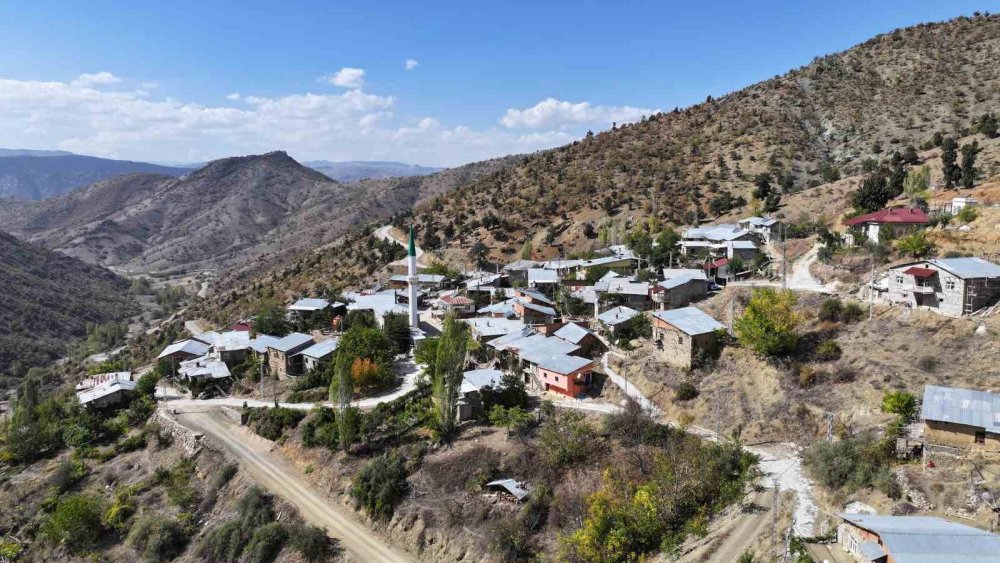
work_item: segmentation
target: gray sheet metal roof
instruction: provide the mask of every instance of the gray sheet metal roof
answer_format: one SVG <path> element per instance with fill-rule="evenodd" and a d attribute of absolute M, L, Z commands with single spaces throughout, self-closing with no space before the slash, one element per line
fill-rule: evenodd
<path fill-rule="evenodd" d="M 593 360 L 577 356 L 561 354 L 541 358 L 536 363 L 541 368 L 561 374 L 570 374 L 588 366 L 593 364 Z"/>
<path fill-rule="evenodd" d="M 777 220 L 772 218 L 766 218 L 758 216 L 753 216 L 739 221 L 739 223 L 746 223 L 751 225 L 760 226 L 771 226 L 777 223 Z"/>
<path fill-rule="evenodd" d="M 658 284 L 661 288 L 672 289 L 686 284 L 692 281 L 702 281 L 707 282 L 708 280 L 704 270 L 686 269 L 664 269 L 664 275 L 666 279 Z"/>
<path fill-rule="evenodd" d="M 324 341 L 313 345 L 301 351 L 300 354 L 317 359 L 321 359 L 331 354 L 336 350 L 339 343 L 339 339 L 335 338 L 333 339 Z"/>
<path fill-rule="evenodd" d="M 529 491 L 526 484 L 519 483 L 513 479 L 504 479 L 500 480 L 497 480 L 487 483 L 487 487 L 497 487 L 505 489 L 520 501 L 529 495 Z"/>
<path fill-rule="evenodd" d="M 330 306 L 330 302 L 324 299 L 316 298 L 303 298 L 288 306 L 286 309 L 296 311 L 313 311 L 325 309 Z"/>
<path fill-rule="evenodd" d="M 552 305 L 555 303 L 552 300 L 542 293 L 538 291 L 530 289 L 524 288 L 518 288 L 515 290 L 525 296 L 530 297 L 545 304 Z"/>
<path fill-rule="evenodd" d="M 216 351 L 225 351 L 244 350 L 250 347 L 250 333 L 246 331 L 228 331 L 217 333 L 214 341 L 213 346 Z"/>
<path fill-rule="evenodd" d="M 250 341 L 250 347 L 258 353 L 266 353 L 268 347 L 276 343 L 281 338 L 265 334 L 258 334 L 258 336 Z"/>
<path fill-rule="evenodd" d="M 532 303 L 522 298 L 515 298 L 516 302 L 521 304 L 525 308 L 550 316 L 554 317 L 558 314 L 553 308 L 543 305 L 535 303 Z"/>
<path fill-rule="evenodd" d="M 478 369 L 464 372 L 461 387 L 461 392 L 466 393 L 478 391 L 487 386 L 497 387 L 499 386 L 503 375 L 502 371 L 495 369 Z"/>
<path fill-rule="evenodd" d="M 926 385 L 922 404 L 921 419 L 926 420 L 949 422 L 983 428 L 987 431 L 994 433 L 1000 433 L 1000 394 L 972 390 L 930 385 Z"/>
<path fill-rule="evenodd" d="M 534 328 L 521 323 L 517 330 L 511 331 L 489 342 L 488 345 L 499 350 L 505 350 L 510 343 L 535 335 L 537 332 Z"/>
<path fill-rule="evenodd" d="M 538 267 L 542 263 L 535 261 L 529 260 L 525 260 L 521 259 L 509 264 L 504 266 L 503 270 L 508 271 L 517 271 L 526 270 Z"/>
<path fill-rule="evenodd" d="M 735 224 L 719 224 L 693 228 L 686 230 L 683 235 L 683 239 L 703 239 L 716 242 L 734 240 L 751 233 Z"/>
<path fill-rule="evenodd" d="M 483 307 L 477 310 L 478 313 L 486 313 L 501 314 L 506 317 L 511 317 L 516 316 L 513 307 L 514 300 L 509 299 L 504 301 Z"/>
<path fill-rule="evenodd" d="M 696 307 L 685 307 L 679 309 L 660 311 L 653 313 L 655 317 L 665 322 L 690 335 L 696 335 L 705 334 L 726 327 L 713 318 Z"/>
<path fill-rule="evenodd" d="M 78 399 L 81 404 L 85 405 L 98 399 L 120 392 L 131 392 L 135 390 L 137 382 L 129 380 L 114 379 L 105 382 L 91 389 L 77 393 Z"/>
<path fill-rule="evenodd" d="M 614 326 L 628 321 L 640 314 L 640 312 L 625 306 L 618 306 L 602 313 L 597 316 L 598 320 L 608 326 Z"/>
<path fill-rule="evenodd" d="M 646 282 L 636 282 L 625 279 L 613 279 L 608 282 L 607 287 L 605 291 L 610 294 L 644 296 L 649 294 L 650 284 Z"/>
<path fill-rule="evenodd" d="M 473 318 L 461 319 L 461 321 L 469 325 L 474 333 L 481 337 L 485 337 L 505 335 L 524 329 L 526 325 L 519 319 L 514 319 L 491 317 L 477 317 Z"/>
<path fill-rule="evenodd" d="M 288 352 L 314 341 L 311 335 L 295 332 L 289 334 L 268 346 L 270 348 L 272 348 L 281 352 Z"/>
<path fill-rule="evenodd" d="M 181 375 L 189 379 L 204 378 L 220 379 L 230 377 L 231 373 L 226 364 L 220 360 L 214 359 L 208 356 L 204 356 L 189 361 L 181 362 L 178 372 Z"/>
<path fill-rule="evenodd" d="M 558 272 L 554 270 L 543 269 L 539 268 L 531 268 L 527 270 L 527 279 L 529 283 L 558 283 L 559 279 Z"/>
<path fill-rule="evenodd" d="M 983 278 L 985 277 L 989 278 L 1000 277 L 1000 266 L 978 257 L 966 257 L 964 258 L 955 258 L 937 259 L 929 260 L 928 262 L 948 271 L 963 279 Z"/>
<path fill-rule="evenodd" d="M 587 329 L 575 323 L 568 323 L 553 333 L 553 335 L 574 344 L 579 344 L 584 338 L 592 333 Z"/>
<path fill-rule="evenodd" d="M 199 356 L 203 355 L 209 351 L 210 346 L 197 340 L 189 339 L 176 342 L 169 345 L 162 351 L 158 357 L 160 359 L 179 352 L 195 356 Z"/>
<path fill-rule="evenodd" d="M 860 514 L 839 514 L 844 520 L 878 535 L 887 550 L 897 563 L 977 563 L 996 562 L 1000 553 L 1000 536 L 972 527 L 935 517 L 915 516 L 876 516 Z"/>
<path fill-rule="evenodd" d="M 418 283 L 427 284 L 440 284 L 445 280 L 445 276 L 437 274 L 424 274 L 422 273 L 417 275 L 418 279 Z M 408 276 L 404 274 L 398 274 L 390 277 L 390 280 L 396 282 L 408 282 Z"/>

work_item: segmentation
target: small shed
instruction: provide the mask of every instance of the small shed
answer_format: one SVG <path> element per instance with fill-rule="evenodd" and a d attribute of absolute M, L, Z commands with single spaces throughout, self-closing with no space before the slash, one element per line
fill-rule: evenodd
<path fill-rule="evenodd" d="M 491 481 L 485 485 L 490 490 L 506 492 L 519 502 L 523 502 L 530 494 L 530 488 L 526 483 L 522 483 L 510 478 Z"/>

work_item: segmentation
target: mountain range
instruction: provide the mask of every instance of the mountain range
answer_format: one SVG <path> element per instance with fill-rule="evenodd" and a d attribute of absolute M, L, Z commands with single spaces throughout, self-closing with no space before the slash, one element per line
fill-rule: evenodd
<path fill-rule="evenodd" d="M 336 162 L 320 160 L 318 161 L 307 161 L 302 164 L 320 172 L 335 180 L 343 182 L 353 182 L 365 179 L 379 179 L 395 177 L 421 176 L 439 172 L 441 168 L 423 166 L 387 161 L 356 161 Z"/>
<path fill-rule="evenodd" d="M 58 196 L 77 188 L 116 176 L 134 173 L 152 173 L 170 176 L 180 176 L 191 171 L 183 168 L 168 167 L 142 162 L 109 159 L 71 154 L 60 151 L 33 151 L 0 149 L 0 198 L 10 198 L 20 200 L 38 200 Z"/>

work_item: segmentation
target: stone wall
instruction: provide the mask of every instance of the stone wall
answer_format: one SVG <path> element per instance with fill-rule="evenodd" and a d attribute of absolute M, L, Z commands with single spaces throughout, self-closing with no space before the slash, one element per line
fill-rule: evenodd
<path fill-rule="evenodd" d="M 187 456 L 193 456 L 199 452 L 204 445 L 203 437 L 202 433 L 193 431 L 185 427 L 158 408 L 151 417 L 151 421 L 157 423 L 160 427 L 160 432 L 165 435 L 169 436 L 173 442 L 181 447 Z"/>

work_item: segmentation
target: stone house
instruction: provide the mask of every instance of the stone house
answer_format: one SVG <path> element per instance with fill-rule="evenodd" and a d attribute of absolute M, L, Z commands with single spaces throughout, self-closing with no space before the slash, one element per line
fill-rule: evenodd
<path fill-rule="evenodd" d="M 780 224 L 775 218 L 754 216 L 738 221 L 738 226 L 755 234 L 765 243 L 769 243 L 772 239 L 777 239 L 779 235 Z"/>
<path fill-rule="evenodd" d="M 924 392 L 921 415 L 925 425 L 925 438 L 928 443 L 967 449 L 975 449 L 996 452 L 1000 452 L 1000 394 L 974 390 L 927 385 Z"/>
<path fill-rule="evenodd" d="M 672 309 L 685 306 L 696 300 L 708 294 L 708 278 L 704 270 L 692 269 L 664 269 L 663 274 L 665 279 L 652 287 L 651 292 L 652 301 L 656 304 L 660 310 Z"/>
<path fill-rule="evenodd" d="M 303 358 L 300 352 L 314 344 L 313 338 L 306 334 L 293 332 L 268 345 L 268 365 L 271 373 L 282 379 L 292 376 L 302 375 L 304 366 Z"/>
<path fill-rule="evenodd" d="M 895 266 L 889 269 L 885 285 L 875 287 L 876 291 L 884 292 L 883 298 L 890 303 L 904 304 L 913 307 L 923 307 L 951 316 L 961 316 L 970 314 L 1000 301 L 1000 266 L 979 258 L 948 258 L 917 261 Z"/>
<path fill-rule="evenodd" d="M 667 364 L 686 369 L 692 367 L 693 361 L 700 351 L 709 351 L 717 345 L 717 337 L 715 331 L 725 328 L 721 323 L 695 307 L 685 307 L 678 309 L 652 312 L 651 317 L 653 339 L 661 357 Z"/>
<path fill-rule="evenodd" d="M 853 560 L 868 563 L 947 562 L 982 563 L 996 561 L 1000 548 L 1000 536 L 989 532 L 940 518 L 925 516 L 897 516 L 858 514 L 838 514 L 842 521 L 837 530 L 838 544 Z"/>
<path fill-rule="evenodd" d="M 339 342 L 338 337 L 311 345 L 299 352 L 302 358 L 302 362 L 303 372 L 307 372 L 319 367 L 332 361 Z"/>

